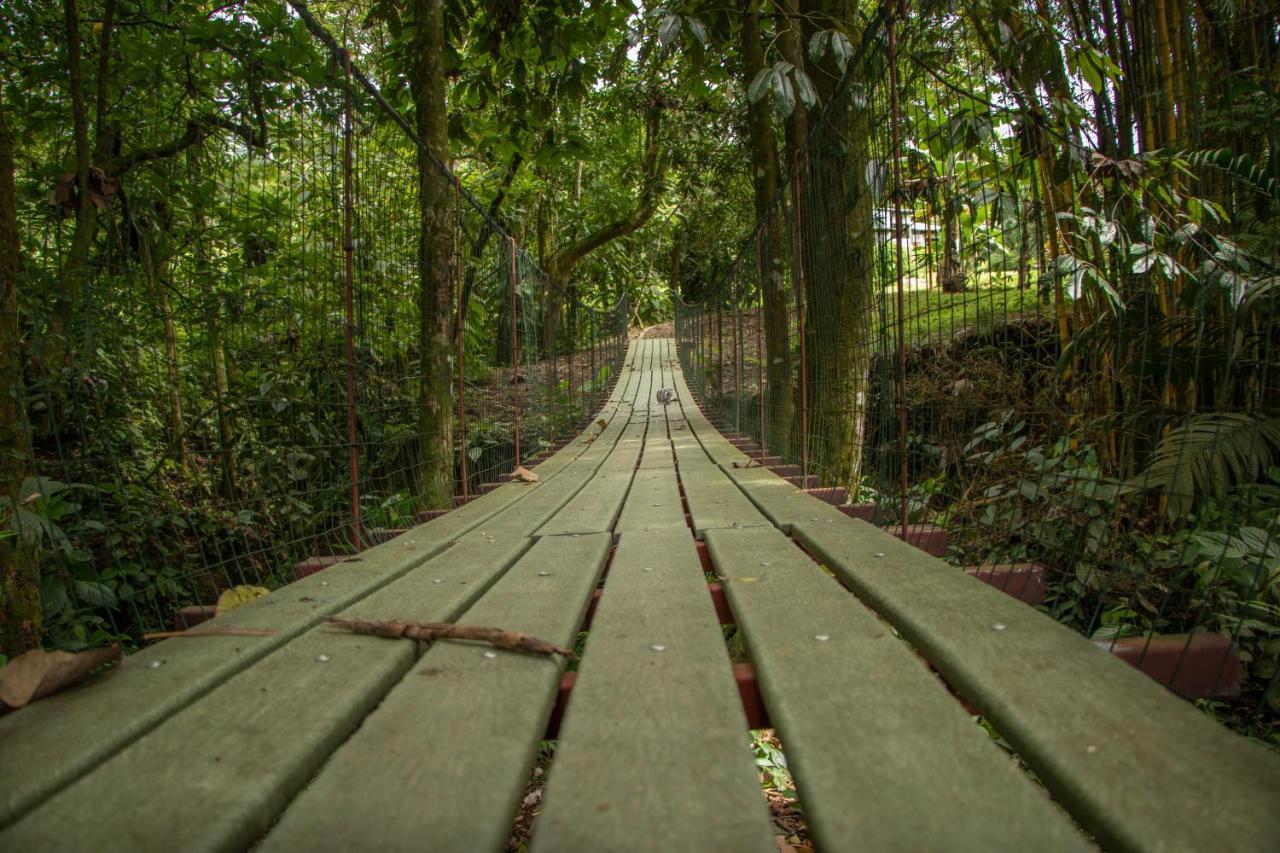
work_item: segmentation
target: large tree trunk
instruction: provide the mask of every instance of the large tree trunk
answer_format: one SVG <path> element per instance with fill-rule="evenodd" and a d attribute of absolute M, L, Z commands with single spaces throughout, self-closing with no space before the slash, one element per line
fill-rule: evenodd
<path fill-rule="evenodd" d="M 958 236 L 959 226 L 959 212 L 956 201 L 948 190 L 944 195 L 944 200 L 942 213 L 943 227 L 941 261 L 939 276 L 942 291 L 946 293 L 960 293 L 965 291 L 965 276 L 960 259 Z"/>
<path fill-rule="evenodd" d="M 182 410 L 180 366 L 177 347 L 177 328 L 171 301 L 167 292 L 160 282 L 160 263 L 146 238 L 140 240 L 139 253 L 149 298 L 156 301 L 160 307 L 164 333 L 166 374 L 169 382 L 169 396 L 166 416 L 170 446 L 175 462 L 184 472 L 187 467 L 185 432 Z"/>
<path fill-rule="evenodd" d="M 418 135 L 427 148 L 418 150 L 420 224 L 419 247 L 419 322 L 419 462 L 417 472 L 417 494 L 425 508 L 447 508 L 451 505 L 454 475 L 452 425 L 450 355 L 453 268 L 451 182 L 433 159 L 444 165 L 448 157 L 444 64 L 445 42 L 442 0 L 415 0 L 414 73 L 412 84 Z"/>
<path fill-rule="evenodd" d="M 17 308 L 17 279 L 19 268 L 19 249 L 12 144 L 0 102 L 0 502 L 0 519 L 11 524 L 17 508 L 20 489 L 27 472 L 28 442 L 22 403 L 21 348 L 18 333 Z M 36 531 L 20 530 L 18 536 L 0 538 L 0 652 L 12 656 L 40 645 L 42 625 L 39 591 L 39 572 L 34 542 L 28 537 Z"/>
<path fill-rule="evenodd" d="M 832 102 L 841 73 L 829 54 L 810 67 L 819 99 L 835 109 L 820 129 L 811 129 L 810 156 L 803 172 L 801 196 L 805 238 L 807 372 L 810 403 L 809 431 L 823 440 L 810 443 L 811 466 L 824 484 L 847 486 L 853 494 L 861 477 L 867 412 L 870 398 L 869 378 L 872 349 L 874 235 L 872 230 L 873 190 L 866 180 L 871 128 L 869 110 L 858 108 L 845 96 L 838 107 Z M 807 43 L 815 30 L 837 28 L 847 32 L 855 46 L 860 38 L 849 26 L 855 19 L 853 6 L 840 0 L 810 0 L 801 5 Z"/>
<path fill-rule="evenodd" d="M 763 438 L 770 448 L 780 450 L 790 456 L 793 412 L 793 379 L 788 326 L 789 302 L 784 281 L 782 262 L 782 226 L 776 199 L 779 180 L 779 166 L 768 98 L 762 98 L 748 105 L 748 132 L 756 218 L 763 226 L 759 244 L 759 281 L 762 294 L 764 335 L 767 358 L 766 368 L 766 423 L 761 425 Z M 766 66 L 760 31 L 760 0 L 743 0 L 741 25 L 742 85 L 745 90 L 760 70 Z"/>
<path fill-rule="evenodd" d="M 88 266 L 88 256 L 96 231 L 96 214 L 89 190 L 90 154 L 87 110 L 85 102 L 78 12 L 76 0 L 64 0 L 65 36 L 67 40 L 68 81 L 72 106 L 73 144 L 75 155 L 75 182 L 77 202 L 73 235 L 62 269 L 61 279 L 44 347 L 43 360 L 55 399 L 60 399 L 67 380 L 63 373 L 74 359 L 74 337 Z"/>
<path fill-rule="evenodd" d="M 799 9 L 795 0 L 778 0 L 776 4 L 778 41 L 783 58 L 805 73 L 809 74 L 807 54 Z M 797 159 L 808 138 L 810 118 L 808 107 L 798 99 L 794 109 L 786 119 L 785 135 L 788 168 L 797 168 Z M 819 110 L 824 106 L 820 104 L 814 107 Z"/>
<path fill-rule="evenodd" d="M 219 435 L 219 452 L 222 470 L 222 494 L 230 500 L 235 500 L 237 487 L 236 466 L 234 443 L 234 432 L 231 425 L 229 403 L 230 392 L 225 350 L 222 343 L 219 317 L 215 308 L 211 308 L 207 313 Z"/>

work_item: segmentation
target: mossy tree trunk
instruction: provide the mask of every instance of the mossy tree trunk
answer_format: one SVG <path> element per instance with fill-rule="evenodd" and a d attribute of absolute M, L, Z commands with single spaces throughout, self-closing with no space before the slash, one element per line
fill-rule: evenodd
<path fill-rule="evenodd" d="M 452 499 L 454 475 L 450 362 L 453 292 L 452 183 L 432 159 L 446 165 L 448 158 L 446 101 L 444 13 L 442 0 L 414 0 L 414 71 L 412 83 L 418 136 L 427 148 L 418 150 L 420 224 L 419 247 L 419 456 L 416 480 L 419 499 L 425 508 L 449 508 Z"/>
<path fill-rule="evenodd" d="M 861 477 L 868 405 L 874 305 L 873 257 L 875 238 L 872 228 L 873 188 L 866 179 L 869 162 L 870 114 L 846 97 L 820 129 L 809 129 L 828 138 L 815 141 L 803 173 L 801 197 L 805 236 L 806 334 L 810 434 L 823 438 L 810 444 L 811 464 L 823 483 L 855 489 Z M 810 0 L 801 5 L 806 45 L 817 30 L 840 29 L 856 45 L 860 39 L 851 24 L 857 19 L 855 4 L 838 0 Z M 830 53 L 809 66 L 820 103 L 832 104 L 841 73 Z"/>
<path fill-rule="evenodd" d="M 768 98 L 762 98 L 748 105 L 748 138 L 756 220 L 764 225 L 759 237 L 759 283 L 762 294 L 764 336 L 767 361 L 765 368 L 766 390 L 766 440 L 771 448 L 790 452 L 793 414 L 793 383 L 788 317 L 789 302 L 784 281 L 782 262 L 782 228 L 778 205 L 774 204 L 779 186 L 779 167 L 775 137 Z M 765 55 L 760 30 L 760 0 L 743 0 L 741 29 L 742 85 L 747 88 L 760 70 L 765 67 Z"/>
<path fill-rule="evenodd" d="M 22 404 L 22 355 L 17 322 L 17 279 L 20 265 L 13 155 L 11 140 L 0 102 L 0 501 L 0 517 L 11 524 L 18 506 L 20 488 L 27 473 L 28 441 Z M 34 544 L 21 535 L 0 537 L 0 652 L 12 655 L 40 646 L 42 625 L 39 589 L 39 571 Z"/>

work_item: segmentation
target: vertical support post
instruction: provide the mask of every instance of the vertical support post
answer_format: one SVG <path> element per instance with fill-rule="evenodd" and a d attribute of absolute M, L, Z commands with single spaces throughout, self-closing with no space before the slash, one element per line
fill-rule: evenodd
<path fill-rule="evenodd" d="M 457 294 L 456 323 L 457 334 L 456 347 L 456 376 L 459 429 L 459 460 L 461 487 L 461 495 L 465 500 L 469 495 L 469 487 L 467 437 L 467 426 L 465 402 L 464 368 L 465 346 L 464 342 L 465 332 L 463 325 L 463 297 L 462 274 L 460 179 L 454 175 L 455 194 L 454 253 L 455 260 L 454 271 Z"/>
<path fill-rule="evenodd" d="M 697 313 L 698 341 L 696 367 L 698 374 L 696 387 L 702 387 L 705 376 L 705 366 L 706 356 L 705 352 L 706 346 L 705 323 L 705 306 L 700 304 Z"/>
<path fill-rule="evenodd" d="M 804 260 L 803 221 L 801 207 L 801 182 L 799 170 L 800 153 L 798 150 L 793 159 L 792 171 L 796 234 L 794 246 L 796 261 L 795 287 L 797 300 L 800 371 L 801 420 L 801 474 L 803 487 L 808 485 L 809 441 L 809 415 L 807 387 L 807 330 L 806 325 L 807 305 Z M 805 151 L 806 166 L 808 161 L 808 155 Z"/>
<path fill-rule="evenodd" d="M 738 434 L 742 434 L 741 415 L 741 395 L 742 391 L 741 380 L 742 356 L 742 327 L 740 305 L 741 301 L 740 296 L 739 266 L 736 260 L 732 270 L 734 313 L 734 395 L 735 429 Z"/>
<path fill-rule="evenodd" d="M 723 406 L 724 399 L 723 388 L 724 375 L 723 366 L 723 308 L 721 296 L 717 294 L 715 298 L 716 314 L 716 345 L 717 357 L 716 384 L 714 400 L 719 414 L 723 417 L 724 413 Z M 707 405 L 711 405 L 711 400 L 707 399 Z"/>
<path fill-rule="evenodd" d="M 515 451 L 515 467 L 522 463 L 521 444 L 521 430 L 520 357 L 518 345 L 518 310 L 516 264 L 516 246 L 514 237 L 508 236 L 509 258 L 509 285 L 511 305 L 511 339 L 512 381 L 514 392 L 515 414 L 514 437 Z"/>
<path fill-rule="evenodd" d="M 350 480 L 350 508 L 353 545 L 359 551 L 362 546 L 356 419 L 354 349 L 354 326 L 353 201 L 352 177 L 353 165 L 353 124 L 351 110 L 351 60 L 349 51 L 344 49 L 342 53 L 344 70 L 343 101 L 343 225 L 345 340 L 344 344 L 348 456 Z"/>
<path fill-rule="evenodd" d="M 554 341 L 547 333 L 549 325 L 548 318 L 552 323 L 559 319 L 547 312 L 542 323 L 544 366 L 544 385 L 546 389 L 549 432 L 553 445 L 558 437 L 558 431 L 555 418 L 554 362 L 555 354 Z"/>
<path fill-rule="evenodd" d="M 900 519 L 902 539 L 906 539 L 909 520 L 908 490 L 908 463 L 906 453 L 906 431 L 907 427 L 906 406 L 905 309 L 902 233 L 902 204 L 900 116 L 896 54 L 896 18 L 898 13 L 895 9 L 887 21 L 887 44 L 890 84 L 893 177 L 894 189 L 892 194 L 896 269 L 896 333 L 897 337 L 896 370 L 898 429 L 898 450 L 900 462 Z"/>
<path fill-rule="evenodd" d="M 760 452 L 760 465 L 763 467 L 767 444 L 766 425 L 765 387 L 764 366 L 768 359 L 763 338 L 764 312 L 763 290 L 766 272 L 764 265 L 764 257 L 762 239 L 767 239 L 767 226 L 762 226 L 756 233 L 758 310 L 756 338 L 757 346 L 758 425 Z"/>

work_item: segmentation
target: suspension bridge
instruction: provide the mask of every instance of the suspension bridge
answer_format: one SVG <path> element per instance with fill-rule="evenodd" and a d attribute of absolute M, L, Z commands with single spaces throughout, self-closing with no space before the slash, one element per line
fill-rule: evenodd
<path fill-rule="evenodd" d="M 559 739 L 531 849 L 774 850 L 773 832 L 745 741 L 748 726 L 777 726 L 815 839 L 822 849 L 1029 849 L 1270 850 L 1280 836 L 1280 764 L 1274 755 L 1213 723 L 1161 685 L 1023 602 L 832 506 L 759 465 L 710 423 L 686 383 L 671 339 L 633 339 L 610 397 L 587 430 L 533 468 L 536 482 L 510 482 L 420 526 L 130 657 L 113 672 L 0 720 L 4 759 L 0 843 L 9 850 L 312 849 L 503 849 L 543 740 Z M 585 631 L 576 672 L 565 674 L 566 661 L 457 640 L 430 643 L 350 634 L 326 622 L 327 617 L 378 621 L 447 622 L 521 632 L 567 648 Z M 738 626 L 753 664 L 732 667 L 721 624 Z M 1005 748 L 973 720 L 976 713 L 1000 734 Z M 675 392 L 669 405 L 654 399 L 662 387 Z"/>
<path fill-rule="evenodd" d="M 161 239 L 178 218 L 137 191 L 121 254 L 85 269 L 95 300 L 36 300 L 31 351 L 81 348 L 63 366 L 18 377 L 30 450 L 22 503 L 50 543 L 35 573 L 46 633 L 76 649 L 123 639 L 141 648 L 83 682 L 0 717 L 0 850 L 507 850 L 533 796 L 532 850 L 779 850 L 747 732 L 775 729 L 795 784 L 799 811 L 819 850 L 1275 850 L 1280 843 L 1280 767 L 1275 742 L 1275 537 L 1263 450 L 1277 371 L 1272 267 L 1187 226 L 1119 257 L 1120 227 L 1097 211 L 1123 208 L 1136 165 L 1098 164 L 1076 201 L 1036 182 L 1056 142 L 1000 135 L 985 104 L 909 51 L 897 55 L 888 5 L 877 15 L 803 143 L 775 174 L 775 196 L 725 267 L 671 279 L 674 325 L 633 334 L 626 286 L 607 277 L 594 298 L 549 276 L 496 214 L 520 160 L 490 204 L 473 196 L 307 10 L 291 2 L 332 62 L 312 79 L 289 82 L 256 131 L 220 117 L 188 132 L 229 134 L 156 175 L 208 189 L 171 202 L 192 224 L 184 239 Z M 438 260 L 435 303 L 423 299 L 422 218 L 403 198 L 422 170 L 451 190 Z M 1246 211 L 1275 188 L 1230 160 L 1207 188 Z M 1135 277 L 1163 264 L 1246 284 L 1183 291 Z M 139 345 L 148 371 L 89 344 L 106 328 Z M 1149 194 L 1138 207 L 1162 222 L 1185 223 L 1184 200 Z M 46 247 L 62 245 L 62 218 L 24 223 Z M 423 411 L 446 399 L 438 443 L 423 439 Z M 30 276 L 59 281 L 57 251 L 32 257 Z M 963 157 L 929 159 L 929 140 L 963 139 Z M 1102 287 L 1111 271 L 1136 310 L 1125 316 Z M 231 609 L 214 602 L 245 586 L 262 595 Z M 896 75 L 913 75 L 920 103 L 902 103 Z M 105 210 L 121 186 L 103 175 L 97 186 Z M 1024 141 L 1048 147 L 1007 168 Z M 1191 513 L 1220 498 L 1203 528 Z M 424 468 L 445 484 L 425 498 Z M 1130 335 L 1139 308 L 1155 319 Z"/>

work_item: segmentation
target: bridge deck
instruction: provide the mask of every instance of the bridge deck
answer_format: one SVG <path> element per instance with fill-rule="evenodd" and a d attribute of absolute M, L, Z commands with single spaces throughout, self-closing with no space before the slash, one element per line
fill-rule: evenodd
<path fill-rule="evenodd" d="M 533 850 L 774 850 L 773 834 L 745 731 L 747 724 L 697 546 L 704 540 L 790 761 L 806 818 L 821 849 L 1089 849 L 1093 840 L 1108 848 L 1273 850 L 1280 836 L 1280 760 L 1218 726 L 1135 670 L 1034 610 L 862 522 L 850 519 L 747 461 L 700 413 L 680 373 L 671 340 L 634 340 L 614 393 L 592 427 L 537 468 L 539 483 L 503 486 L 434 521 L 207 623 L 212 627 L 270 629 L 270 636 L 210 636 L 162 641 L 86 685 L 0 719 L 0 845 L 7 850 L 337 849 L 502 850 L 551 717 L 565 662 L 445 640 L 431 646 L 345 634 L 324 624 L 325 617 L 457 622 L 526 632 L 573 647 L 594 594 L 598 597 L 533 837 Z M 954 693 L 982 713 L 1015 749 L 1029 773 L 978 726 Z M 666 408 L 653 400 L 658 387 L 674 388 L 678 399 Z"/>

